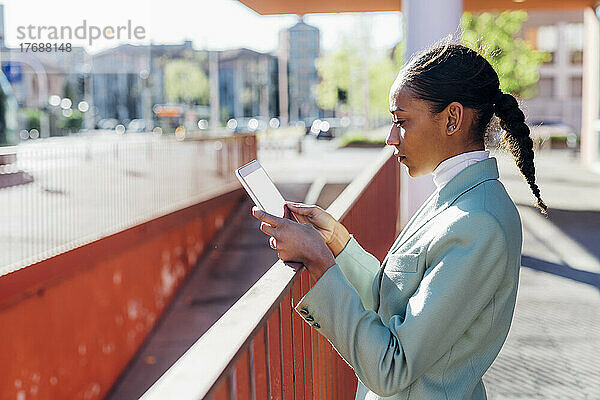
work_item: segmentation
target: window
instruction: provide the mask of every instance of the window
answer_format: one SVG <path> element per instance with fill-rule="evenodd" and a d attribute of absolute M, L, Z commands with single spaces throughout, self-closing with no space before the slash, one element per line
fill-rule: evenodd
<path fill-rule="evenodd" d="M 550 98 L 554 96 L 554 78 L 541 78 L 538 82 L 538 87 L 539 91 L 538 93 L 538 97 L 543 97 Z"/>
<path fill-rule="evenodd" d="M 582 78 L 580 77 L 574 77 L 570 78 L 570 96 L 573 98 L 581 97 L 582 95 Z"/>
<path fill-rule="evenodd" d="M 558 43 L 558 28 L 555 26 L 541 26 L 537 31 L 537 49 L 551 53 L 551 59 L 546 63 L 554 63 L 554 55 L 557 49 Z"/>
<path fill-rule="evenodd" d="M 583 51 L 584 37 L 583 24 L 579 23 L 580 24 L 567 24 L 564 32 L 565 40 L 569 53 L 569 59 L 572 64 L 582 64 L 583 60 Z"/>

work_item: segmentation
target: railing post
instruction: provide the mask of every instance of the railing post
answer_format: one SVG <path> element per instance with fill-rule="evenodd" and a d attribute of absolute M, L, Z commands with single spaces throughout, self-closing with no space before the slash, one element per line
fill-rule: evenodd
<path fill-rule="evenodd" d="M 265 327 L 262 327 L 254 338 L 252 343 L 253 347 L 253 367 L 254 389 L 255 399 L 268 399 L 269 395 L 269 381 L 267 365 L 267 355 L 266 338 Z"/>
<path fill-rule="evenodd" d="M 293 351 L 294 373 L 294 382 L 296 399 L 305 399 L 305 375 L 303 349 L 303 326 L 305 323 L 299 315 L 295 312 L 291 311 L 292 315 L 293 333 Z M 291 305 L 293 308 L 293 304 L 298 302 L 301 298 L 301 283 L 299 279 L 294 284 L 292 288 L 292 299 L 293 303 Z"/>
<path fill-rule="evenodd" d="M 231 391 L 231 375 L 228 373 L 221 381 L 213 392 L 211 400 L 230 400 L 232 392 Z"/>
<path fill-rule="evenodd" d="M 307 323 L 302 323 L 303 333 L 303 351 L 304 357 L 305 379 L 305 400 L 312 400 L 314 395 L 313 368 L 313 361 L 312 363 L 313 354 L 311 338 L 312 334 L 312 329 Z M 311 286 L 309 280 L 309 272 L 305 269 L 303 269 L 300 279 L 301 287 L 301 298 L 310 290 Z M 301 301 L 299 299 L 295 302 Z"/>
<path fill-rule="evenodd" d="M 223 142 L 221 141 L 216 141 L 214 145 L 216 153 L 216 158 L 217 176 L 222 177 L 223 175 L 223 168 L 224 164 L 223 155 Z"/>
<path fill-rule="evenodd" d="M 251 377 L 251 373 L 249 351 L 249 347 L 242 353 L 235 366 L 234 374 L 235 384 L 236 399 L 252 399 Z"/>
<path fill-rule="evenodd" d="M 281 331 L 281 313 L 279 307 L 272 314 L 267 323 L 267 340 L 268 354 L 269 376 L 270 399 L 283 399 L 282 376 L 282 364 L 281 359 L 282 349 L 281 342 L 282 338 Z"/>
<path fill-rule="evenodd" d="M 291 293 L 288 292 L 285 296 L 279 307 L 281 314 L 282 342 L 282 356 L 283 386 L 284 398 L 294 398 L 295 387 L 294 384 L 294 363 L 292 323 L 292 306 Z"/>

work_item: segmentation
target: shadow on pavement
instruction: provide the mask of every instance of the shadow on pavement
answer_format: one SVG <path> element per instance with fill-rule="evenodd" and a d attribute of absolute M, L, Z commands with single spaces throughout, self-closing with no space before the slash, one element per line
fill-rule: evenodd
<path fill-rule="evenodd" d="M 585 248 L 587 251 L 598 259 L 600 259 L 600 211 L 573 210 L 553 209 L 549 209 L 549 220 L 561 230 L 565 234 Z"/>
<path fill-rule="evenodd" d="M 570 279 L 579 282 L 591 285 L 600 290 L 600 274 L 581 270 L 573 268 L 567 265 L 563 265 L 549 262 L 532 257 L 523 255 L 521 259 L 521 266 L 548 273 Z"/>

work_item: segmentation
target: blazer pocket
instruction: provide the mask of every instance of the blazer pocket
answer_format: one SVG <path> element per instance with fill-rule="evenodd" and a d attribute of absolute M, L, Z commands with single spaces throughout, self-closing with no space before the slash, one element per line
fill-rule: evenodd
<path fill-rule="evenodd" d="M 401 253 L 397 254 L 392 254 L 388 256 L 388 258 L 385 269 L 392 271 L 401 272 L 417 272 L 419 263 L 419 258 L 420 254 L 414 254 Z"/>

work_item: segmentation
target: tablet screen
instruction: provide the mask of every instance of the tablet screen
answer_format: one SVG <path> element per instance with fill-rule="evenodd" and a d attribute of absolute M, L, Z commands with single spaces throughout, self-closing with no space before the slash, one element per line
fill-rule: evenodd
<path fill-rule="evenodd" d="M 265 170 L 259 165 L 257 169 L 242 177 L 248 187 L 246 189 L 250 191 L 256 198 L 252 200 L 258 201 L 258 206 L 270 214 L 280 217 L 284 217 L 284 207 L 285 201 L 284 199 L 267 174 Z"/>

